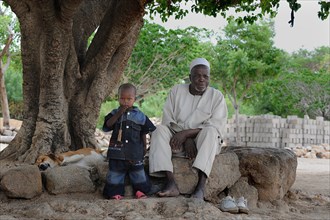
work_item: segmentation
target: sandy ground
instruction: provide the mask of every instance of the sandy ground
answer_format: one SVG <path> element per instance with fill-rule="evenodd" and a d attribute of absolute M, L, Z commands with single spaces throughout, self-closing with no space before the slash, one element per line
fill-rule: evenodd
<path fill-rule="evenodd" d="M 22 121 L 13 119 L 10 119 L 9 123 L 10 127 L 10 128 L 14 128 L 19 129 L 21 127 L 22 123 Z M 3 118 L 0 118 L 0 129 L 4 128 L 3 127 Z"/>
<path fill-rule="evenodd" d="M 249 215 L 235 215 L 227 213 L 223 213 L 220 218 L 210 215 L 201 219 L 250 219 L 253 220 L 258 219 L 262 220 L 267 219 L 276 219 L 321 220 L 330 220 L 330 159 L 316 159 L 298 158 L 298 163 L 296 180 L 294 184 L 283 200 L 267 204 L 259 204 L 258 208 L 251 210 Z M 40 197 L 29 200 L 8 199 L 0 189 L 0 220 L 13 219 L 28 219 L 25 214 L 20 214 L 19 209 L 24 210 L 23 213 L 31 210 L 33 219 L 58 219 L 58 215 L 62 219 L 90 219 L 90 215 L 81 215 L 77 214 L 75 209 L 66 207 L 60 209 L 71 213 L 70 217 L 66 218 L 58 214 L 51 215 L 45 218 L 43 208 L 36 209 L 31 207 L 42 207 L 45 203 L 48 204 L 67 206 L 65 204 L 72 206 L 80 207 L 86 203 L 89 208 L 84 208 L 85 210 L 93 210 L 100 207 L 109 207 L 109 201 L 104 200 L 99 192 L 92 194 L 58 195 L 56 196 L 43 193 Z M 152 204 L 158 203 L 164 200 L 166 204 L 167 199 L 149 198 L 142 204 L 152 207 Z M 117 205 L 135 206 L 137 201 L 129 200 L 125 200 Z M 11 120 L 10 127 L 21 127 L 21 121 Z M 0 161 L 0 173 L 9 168 L 4 161 Z M 123 218 L 107 218 L 110 219 L 138 219 L 133 214 L 133 217 L 126 216 Z M 179 199 L 170 201 L 175 204 L 176 202 L 178 206 L 183 202 Z M 135 214 L 140 214 L 137 212 L 144 212 L 136 209 Z M 105 208 L 101 211 L 105 212 L 110 208 Z M 193 219 L 199 219 L 201 218 L 195 216 Z M 0 130 L 2 124 L 0 117 Z M 200 214 L 202 211 L 195 211 Z M 113 207 L 116 211 L 118 207 Z M 162 216 L 162 219 L 166 218 L 166 216 Z M 188 218 L 179 218 L 183 220 Z"/>
<path fill-rule="evenodd" d="M 316 159 L 298 158 L 297 177 L 292 189 L 296 190 L 300 190 L 312 194 L 321 194 L 330 197 L 330 160 L 324 159 Z"/>
<path fill-rule="evenodd" d="M 234 214 L 224 213 L 216 218 L 210 216 L 201 219 L 248 219 L 250 220 L 261 219 L 277 219 L 326 220 L 330 220 L 330 160 L 324 159 L 312 159 L 298 158 L 298 163 L 296 180 L 294 184 L 283 200 L 270 203 L 265 203 L 259 204 L 259 207 L 250 211 L 249 215 L 241 214 L 242 215 Z M 92 194 L 52 195 L 44 193 L 39 197 L 29 200 L 9 199 L 5 197 L 4 193 L 0 191 L 0 220 L 9 219 L 30 219 L 16 211 L 25 207 L 37 207 L 40 209 L 32 210 L 28 210 L 33 213 L 34 219 L 45 219 L 43 208 L 44 204 L 60 205 L 69 204 L 70 208 L 67 207 L 61 208 L 63 214 L 56 212 L 57 216 L 50 219 L 94 219 L 95 214 L 90 216 L 87 214 L 82 218 L 81 214 L 77 214 L 71 206 L 80 208 L 75 210 L 82 212 L 81 206 L 85 207 L 88 212 L 92 212 L 97 208 L 102 208 L 102 211 L 110 211 L 109 208 L 103 208 L 104 207 L 109 207 L 110 201 L 103 199 L 100 192 Z M 144 200 L 143 205 L 152 206 L 152 204 L 168 202 L 166 198 L 151 198 Z M 125 206 L 131 207 L 138 204 L 135 200 L 125 199 L 114 204 L 119 205 L 121 210 Z M 146 210 L 136 209 L 133 217 L 113 218 L 109 219 L 135 219 L 134 215 L 139 214 L 136 212 L 145 212 Z M 151 218 L 154 219 L 180 219 L 188 219 L 186 218 L 167 218 L 164 216 L 161 218 Z M 182 200 L 173 198 L 174 203 L 182 204 Z M 4 168 L 3 161 L 0 161 L 0 168 Z M 87 209 L 83 204 L 89 204 Z M 115 211 L 119 207 L 113 207 Z M 200 214 L 201 210 L 195 212 Z M 103 217 L 95 219 L 105 219 Z M 66 214 L 70 213 L 70 217 Z M 192 219 L 200 219 L 196 217 Z"/>

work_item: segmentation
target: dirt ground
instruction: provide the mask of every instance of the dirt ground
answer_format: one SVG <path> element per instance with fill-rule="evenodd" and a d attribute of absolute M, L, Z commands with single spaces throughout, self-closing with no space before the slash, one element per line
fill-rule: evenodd
<path fill-rule="evenodd" d="M 296 180 L 294 184 L 283 200 L 267 204 L 263 203 L 258 204 L 258 208 L 251 210 L 248 215 L 242 214 L 232 214 L 220 212 L 216 205 L 205 202 L 203 204 L 184 198 L 160 198 L 154 197 L 140 201 L 133 199 L 126 199 L 119 201 L 111 201 L 103 199 L 100 192 L 92 194 L 52 195 L 44 193 L 39 197 L 30 200 L 8 199 L 0 190 L 0 220 L 11 219 L 135 219 L 241 219 L 259 220 L 267 219 L 330 220 L 330 160 L 324 159 L 312 159 L 298 158 L 298 163 Z M 9 167 L 4 165 L 3 161 L 0 161 L 0 172 Z M 176 211 L 182 211 L 181 215 L 174 215 L 171 210 L 174 206 Z M 112 216 L 114 213 L 122 213 L 121 216 Z M 194 211 L 189 213 L 189 209 Z"/>
<path fill-rule="evenodd" d="M 316 159 L 298 158 L 297 177 L 292 189 L 299 190 L 313 194 L 321 194 L 330 197 L 330 160 L 324 159 Z"/>
<path fill-rule="evenodd" d="M 10 119 L 9 123 L 10 127 L 10 128 L 14 128 L 19 129 L 21 127 L 22 123 L 22 121 L 13 119 Z M 0 118 L 0 129 L 4 128 L 3 127 L 3 118 Z"/>

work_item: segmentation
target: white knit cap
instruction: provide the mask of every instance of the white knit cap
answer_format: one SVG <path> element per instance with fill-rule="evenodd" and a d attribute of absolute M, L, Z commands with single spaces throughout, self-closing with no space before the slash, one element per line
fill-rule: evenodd
<path fill-rule="evenodd" d="M 204 58 L 197 58 L 193 60 L 190 65 L 190 73 L 193 68 L 194 67 L 198 65 L 203 65 L 207 67 L 208 67 L 209 71 L 210 69 L 210 65 L 208 61 Z"/>

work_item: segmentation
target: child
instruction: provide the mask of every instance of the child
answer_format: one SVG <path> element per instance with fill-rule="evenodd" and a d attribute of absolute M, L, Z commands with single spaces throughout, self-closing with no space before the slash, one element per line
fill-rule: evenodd
<path fill-rule="evenodd" d="M 123 198 L 125 185 L 125 177 L 127 173 L 129 175 L 136 198 L 146 198 L 145 194 L 150 190 L 151 185 L 144 169 L 143 160 L 146 149 L 146 134 L 155 130 L 156 128 L 146 115 L 133 105 L 135 101 L 136 93 L 136 87 L 129 83 L 121 85 L 118 90 L 119 100 L 120 106 L 109 113 L 105 118 L 103 127 L 103 131 L 107 132 L 113 130 L 108 149 L 109 167 L 109 171 L 107 175 L 106 182 L 103 192 L 104 197 L 108 199 L 114 199 L 119 200 Z"/>

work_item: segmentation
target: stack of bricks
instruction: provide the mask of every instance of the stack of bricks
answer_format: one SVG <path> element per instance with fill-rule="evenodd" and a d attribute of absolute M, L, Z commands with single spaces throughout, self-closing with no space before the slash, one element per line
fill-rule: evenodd
<path fill-rule="evenodd" d="M 226 143 L 236 143 L 236 129 L 237 131 L 236 122 L 236 118 L 234 117 L 230 119 L 228 119 L 227 126 L 227 136 Z M 244 115 L 240 115 L 239 118 L 239 131 L 241 138 L 241 142 L 245 142 L 247 141 L 246 130 L 247 132 L 246 123 L 247 123 L 246 121 L 248 117 Z M 229 134 L 231 135 L 228 135 Z"/>
<path fill-rule="evenodd" d="M 302 119 L 295 116 L 289 116 L 285 119 L 278 116 L 269 115 L 255 116 L 248 117 L 244 115 L 240 115 L 239 120 L 240 142 L 240 146 L 266 147 L 279 148 L 292 148 L 298 145 L 324 144 L 330 144 L 330 121 L 324 121 L 323 117 L 317 117 L 316 120 L 310 119 L 306 116 Z M 228 146 L 236 145 L 236 117 L 228 120 L 227 129 L 227 137 L 226 142 Z"/>

